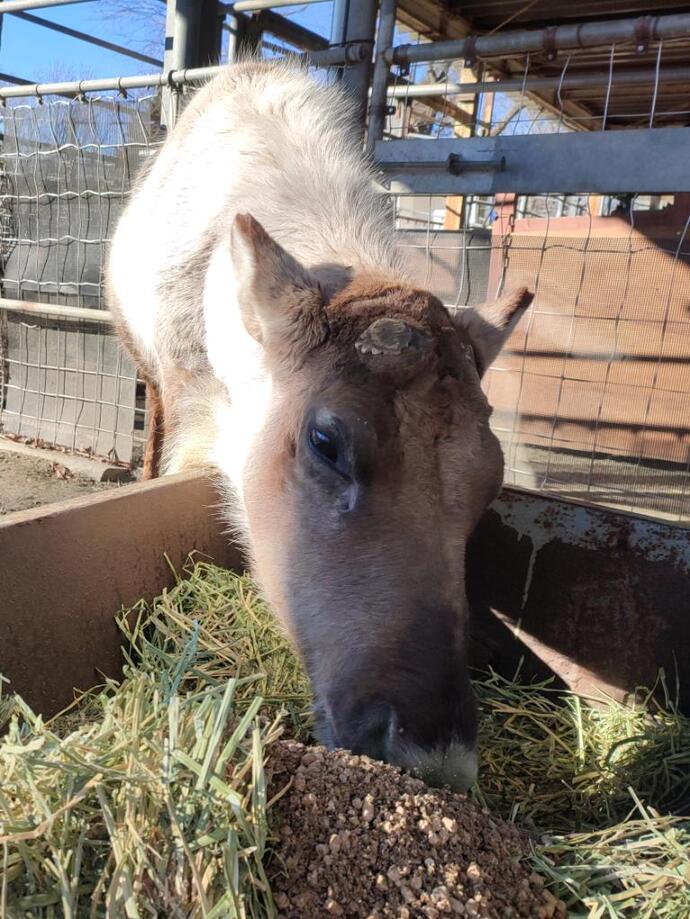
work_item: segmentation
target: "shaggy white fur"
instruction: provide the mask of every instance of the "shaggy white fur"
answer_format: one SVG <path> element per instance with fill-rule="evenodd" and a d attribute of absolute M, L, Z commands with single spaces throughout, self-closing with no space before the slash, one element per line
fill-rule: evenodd
<path fill-rule="evenodd" d="M 228 67 L 194 97 L 157 158 L 139 181 L 118 226 L 109 255 L 108 282 L 111 303 L 149 371 L 165 395 L 179 370 L 191 371 L 198 382 L 175 402 L 180 421 L 166 446 L 165 468 L 168 473 L 213 462 L 226 476 L 241 498 L 243 473 L 254 437 L 261 428 L 270 399 L 270 383 L 263 365 L 261 348 L 247 333 L 239 313 L 232 259 L 229 253 L 230 228 L 237 213 L 248 212 L 328 290 L 341 286 L 350 270 L 403 273 L 394 242 L 393 227 L 354 129 L 352 104 L 340 87 L 319 85 L 297 63 L 248 61 Z"/>

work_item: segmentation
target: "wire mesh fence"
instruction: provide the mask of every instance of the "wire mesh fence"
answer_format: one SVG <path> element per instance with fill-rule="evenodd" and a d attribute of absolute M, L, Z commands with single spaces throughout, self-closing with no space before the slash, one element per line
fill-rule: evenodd
<path fill-rule="evenodd" d="M 147 426 L 145 388 L 129 358 L 119 346 L 107 313 L 103 277 L 108 244 L 135 177 L 161 146 L 166 133 L 162 122 L 175 120 L 197 84 L 181 82 L 177 86 L 100 94 L 83 93 L 67 98 L 33 95 L 1 101 L 0 113 L 0 434 L 43 446 L 56 446 L 130 465 L 140 463 Z M 275 57 L 294 50 L 290 44 L 268 34 L 260 49 L 265 57 Z M 332 70 L 313 68 L 324 79 L 333 79 Z M 53 316 L 38 307 L 57 306 Z"/>
<path fill-rule="evenodd" d="M 686 414 L 690 387 L 690 194 L 593 194 L 586 188 L 551 194 L 393 194 L 396 225 L 416 283 L 433 290 L 451 309 L 476 304 L 510 284 L 525 283 L 537 293 L 533 306 L 485 381 L 494 410 L 493 426 L 505 450 L 507 483 L 686 521 L 690 521 L 690 433 Z M 0 161 L 0 220 L 3 298 L 103 310 L 102 270 L 107 243 L 136 173 L 162 143 L 161 91 L 143 90 L 128 97 L 116 93 L 72 99 L 23 99 L 1 108 L 2 150 Z M 383 142 L 564 134 L 687 125 L 690 115 L 683 83 L 683 44 L 672 41 L 651 43 L 641 52 L 623 44 L 559 55 L 529 54 L 499 61 L 436 61 L 392 68 Z M 118 349 L 108 322 L 0 310 L 0 423 L 3 432 L 135 463 L 143 440 L 145 404 L 134 369 Z M 291 47 L 266 31 L 263 56 L 280 56 Z M 397 40 L 424 42 L 408 31 Z M 319 69 L 320 78 L 331 79 L 334 71 Z M 498 76 L 502 91 L 491 91 Z"/>
<path fill-rule="evenodd" d="M 95 97 L 8 100 L 0 109 L 2 131 L 0 207 L 2 230 L 2 298 L 18 302 L 11 311 L 1 310 L 3 329 L 0 358 L 3 369 L 0 405 L 0 424 L 3 434 L 130 463 L 136 461 L 143 435 L 145 406 L 134 368 L 118 346 L 109 320 L 99 321 L 98 312 L 106 310 L 102 281 L 107 245 L 134 177 L 162 141 L 159 124 L 160 96 L 142 93 L 128 97 L 118 94 Z M 69 315 L 40 315 L 31 310 L 33 304 L 60 304 Z"/>
<path fill-rule="evenodd" d="M 690 207 L 688 196 L 679 196 L 672 206 L 660 211 L 636 213 L 633 200 L 627 214 L 601 218 L 590 214 L 568 218 L 528 217 L 510 222 L 499 217 L 494 228 L 507 276 L 528 283 L 538 294 L 525 324 L 517 331 L 488 379 L 488 395 L 496 408 L 494 427 L 504 443 L 511 483 L 635 509 L 659 512 L 681 519 L 689 518 L 688 469 L 690 444 L 687 409 L 690 381 L 687 358 L 690 341 L 690 240 L 687 233 Z"/>
<path fill-rule="evenodd" d="M 527 284 L 536 294 L 535 303 L 486 377 L 486 391 L 494 408 L 493 429 L 503 444 L 508 484 L 690 522 L 690 360 L 690 194 L 589 194 L 585 187 L 580 194 L 396 195 L 396 220 L 416 273 L 451 307 L 471 305 L 513 284 Z M 690 124 L 685 69 L 679 68 L 688 43 L 669 41 L 638 48 L 614 45 L 552 59 L 545 53 L 468 66 L 464 61 L 435 61 L 394 69 L 383 141 L 427 139 L 429 145 L 450 138 L 611 131 Z M 489 82 L 499 77 L 509 91 L 490 92 Z M 417 148 L 406 168 L 425 155 Z M 407 33 L 405 42 L 423 42 L 424 38 Z M 472 81 L 484 89 L 473 92 Z"/>

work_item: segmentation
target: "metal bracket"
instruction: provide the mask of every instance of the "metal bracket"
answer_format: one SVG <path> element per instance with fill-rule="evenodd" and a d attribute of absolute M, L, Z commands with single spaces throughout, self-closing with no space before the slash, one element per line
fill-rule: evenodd
<path fill-rule="evenodd" d="M 468 160 L 456 153 L 450 153 L 446 161 L 440 160 L 388 160 L 380 164 L 385 169 L 403 169 L 413 171 L 419 169 L 429 169 L 441 172 L 444 166 L 451 175 L 462 175 L 466 172 L 505 172 L 506 164 L 506 156 L 499 156 L 492 160 Z"/>
<path fill-rule="evenodd" d="M 652 19 L 648 16 L 644 16 L 635 20 L 634 24 L 635 46 L 635 50 L 639 53 L 644 53 L 648 48 L 653 37 L 652 30 Z"/>
<path fill-rule="evenodd" d="M 542 45 L 548 61 L 555 61 L 557 54 L 556 37 L 557 27 L 548 27 L 544 29 Z"/>
<path fill-rule="evenodd" d="M 679 193 L 690 189 L 690 172 L 687 167 L 687 151 L 690 147 L 690 128 L 642 128 L 624 131 L 484 137 L 461 139 L 407 139 L 379 141 L 374 156 L 378 166 L 388 177 L 394 194 L 439 195 L 459 195 L 509 193 L 518 194 L 575 194 L 585 188 L 591 193 L 637 192 L 643 194 Z M 656 163 L 654 171 L 647 168 L 650 162 Z"/>
<path fill-rule="evenodd" d="M 343 45 L 345 56 L 345 64 L 350 63 L 355 64 L 363 61 L 371 54 L 373 47 L 373 41 L 354 41 L 348 42 Z"/>
<path fill-rule="evenodd" d="M 501 156 L 493 159 L 477 160 L 467 159 L 456 153 L 451 153 L 445 161 L 445 166 L 448 173 L 458 176 L 468 172 L 488 171 L 497 172 L 504 172 L 506 165 L 506 156 Z M 431 160 L 411 159 L 398 161 L 386 161 L 381 164 L 385 170 L 403 169 L 407 171 L 428 170 L 440 171 L 444 164 L 444 160 Z"/>

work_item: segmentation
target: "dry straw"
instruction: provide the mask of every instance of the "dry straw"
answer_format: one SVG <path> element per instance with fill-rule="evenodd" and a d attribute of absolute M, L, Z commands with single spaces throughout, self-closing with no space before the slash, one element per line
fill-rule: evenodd
<path fill-rule="evenodd" d="M 47 725 L 0 684 L 0 725 L 6 724 L 0 748 L 0 915 L 9 919 L 67 917 L 262 917 L 276 915 L 264 866 L 270 843 L 270 810 L 263 772 L 265 749 L 280 733 L 279 718 L 291 734 L 309 736 L 309 688 L 297 661 L 249 579 L 199 563 L 149 607 L 143 603 L 119 619 L 126 639 L 125 677 L 83 697 L 67 712 Z M 546 685 L 526 686 L 489 673 L 474 682 L 483 714 L 481 780 L 476 799 L 529 829 L 534 841 L 533 861 L 557 897 L 567 901 L 570 916 L 687 919 L 690 915 L 690 823 L 686 815 L 690 804 L 690 725 L 668 697 L 661 705 L 649 694 L 633 709 L 613 703 L 595 709 Z"/>

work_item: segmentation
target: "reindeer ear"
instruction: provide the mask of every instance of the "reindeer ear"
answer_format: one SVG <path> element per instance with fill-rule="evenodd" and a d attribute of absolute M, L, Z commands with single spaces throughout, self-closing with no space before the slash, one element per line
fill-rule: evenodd
<path fill-rule="evenodd" d="M 319 344 L 325 336 L 325 322 L 322 293 L 317 283 L 300 263 L 282 248 L 250 214 L 238 214 L 233 222 L 230 247 L 241 317 L 248 333 L 266 348 L 278 348 L 286 353 L 297 350 L 303 352 Z"/>
<path fill-rule="evenodd" d="M 466 332 L 470 339 L 476 356 L 478 371 L 481 378 L 493 362 L 526 309 L 532 302 L 534 294 L 525 287 L 518 287 L 507 292 L 494 301 L 490 301 L 475 308 L 468 308 L 457 314 L 454 320 L 455 324 Z"/>

